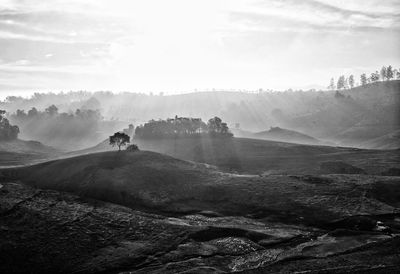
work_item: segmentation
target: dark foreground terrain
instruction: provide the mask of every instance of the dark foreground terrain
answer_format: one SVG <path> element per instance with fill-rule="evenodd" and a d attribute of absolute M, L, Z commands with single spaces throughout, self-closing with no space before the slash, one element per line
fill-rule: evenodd
<path fill-rule="evenodd" d="M 45 272 L 80 273 L 223 273 L 227 272 L 262 273 L 395 273 L 400 270 L 400 177 L 359 174 L 300 175 L 242 175 L 223 172 L 212 166 L 176 159 L 156 152 L 109 152 L 92 154 L 25 167 L 1 170 L 0 201 L 0 272 L 41 273 Z"/>

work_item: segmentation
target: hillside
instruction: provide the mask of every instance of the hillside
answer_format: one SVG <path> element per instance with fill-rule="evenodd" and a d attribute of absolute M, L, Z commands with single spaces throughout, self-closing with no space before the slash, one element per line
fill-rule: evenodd
<path fill-rule="evenodd" d="M 396 130 L 396 131 L 390 133 L 379 137 L 377 138 L 371 139 L 365 142 L 360 144 L 361 147 L 377 149 L 400 149 L 400 130 Z"/>
<path fill-rule="evenodd" d="M 26 167 L 1 170 L 0 198 L 0 256 L 7 259 L 0 267 L 11 267 L 18 272 L 71 272 L 88 273 L 117 271 L 131 271 L 139 273 L 175 273 L 184 271 L 214 273 L 251 270 L 255 268 L 262 272 L 268 266 L 269 271 L 278 272 L 332 268 L 345 257 L 344 270 L 362 270 L 367 265 L 389 271 L 398 271 L 398 249 L 400 226 L 398 219 L 400 213 L 398 177 L 335 174 L 322 176 L 290 175 L 259 176 L 224 173 L 210 166 L 189 162 L 152 152 L 123 152 L 98 153 L 48 162 Z M 20 225 L 29 226 L 30 230 L 19 231 Z M 38 249 L 47 256 L 39 258 Z"/>
<path fill-rule="evenodd" d="M 59 156 L 62 152 L 56 149 L 42 144 L 42 143 L 35 141 L 28 141 L 17 139 L 18 140 L 6 141 L 0 141 L 0 166 L 11 166 L 29 164 L 42 161 L 51 159 Z"/>
<path fill-rule="evenodd" d="M 314 183 L 311 183 L 313 179 L 307 176 L 294 176 L 276 175 L 272 176 L 236 175 L 221 172 L 215 168 L 205 165 L 176 159 L 169 156 L 147 151 L 133 152 L 105 152 L 52 161 L 30 166 L 3 170 L 2 175 L 5 177 L 10 176 L 33 186 L 73 192 L 93 198 L 109 201 L 125 205 L 153 207 L 160 207 L 160 209 L 173 211 L 210 210 L 213 202 L 220 201 L 219 210 L 227 212 L 239 210 L 244 211 L 252 211 L 256 208 L 272 210 L 283 206 L 291 208 L 295 199 L 297 203 L 304 203 L 297 199 L 302 195 L 310 195 L 311 188 L 315 188 L 314 192 L 316 196 L 321 191 L 330 191 L 326 188 L 335 182 L 335 193 L 352 186 L 345 183 L 348 178 L 361 178 L 368 179 L 369 184 L 375 184 L 379 179 L 360 175 L 336 176 L 330 175 L 326 177 L 316 178 Z M 350 211 L 346 210 L 337 210 L 338 204 L 333 204 L 325 210 L 334 210 L 330 214 L 348 215 Z M 385 179 L 390 185 L 396 181 L 395 177 Z M 295 182 L 299 184 L 295 191 L 290 185 Z M 274 194 L 273 185 L 278 183 L 277 188 Z M 376 193 L 371 192 L 368 197 L 374 197 Z M 299 209 L 292 208 L 293 214 Z M 281 197 L 279 192 L 286 193 Z M 378 210 L 373 207 L 367 210 Z M 252 190 L 248 189 L 250 183 Z M 361 184 L 360 189 L 365 189 Z M 324 218 L 324 214 L 319 217 Z M 287 201 L 278 201 L 282 199 Z"/>
<path fill-rule="evenodd" d="M 378 82 L 345 90 L 339 92 L 345 96 L 340 98 L 334 98 L 333 91 L 331 94 L 332 100 L 328 101 L 321 98 L 319 107 L 309 109 L 308 113 L 285 116 L 281 118 L 282 125 L 291 128 L 302 131 L 317 137 L 339 143 L 343 145 L 360 147 L 360 143 L 368 141 L 390 133 L 400 128 L 400 119 L 398 114 L 398 110 L 400 105 L 400 80 L 392 81 Z"/>
<path fill-rule="evenodd" d="M 264 131 L 253 134 L 254 139 L 255 138 L 264 139 L 282 142 L 296 143 L 301 144 L 320 144 L 321 142 L 315 138 L 305 134 L 296 131 L 285 129 L 278 127 L 272 127 L 268 130 Z"/>
<path fill-rule="evenodd" d="M 165 154 L 185 160 L 200 162 L 216 166 L 224 171 L 248 174 L 321 174 L 338 173 L 339 167 L 326 170 L 320 166 L 324 163 L 331 163 L 330 167 L 344 163 L 362 169 L 361 173 L 374 174 L 380 174 L 392 168 L 399 169 L 400 160 L 397 151 L 387 151 L 367 150 L 339 147 L 305 145 L 253 139 L 243 138 L 205 138 L 152 139 L 134 139 L 133 142 L 138 144 L 141 150 L 147 150 Z M 107 140 L 94 147 L 69 154 L 70 156 L 97 152 L 115 150 L 109 145 Z M 361 171 L 348 171 L 358 173 Z"/>

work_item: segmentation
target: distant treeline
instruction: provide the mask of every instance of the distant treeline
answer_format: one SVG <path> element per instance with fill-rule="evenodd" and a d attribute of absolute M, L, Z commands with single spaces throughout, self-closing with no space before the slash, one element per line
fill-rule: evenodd
<path fill-rule="evenodd" d="M 395 79 L 400 79 L 400 69 L 394 69 L 391 65 L 387 66 L 389 67 L 383 66 L 380 71 L 376 71 L 372 73 L 368 76 L 364 73 L 360 75 L 360 83 L 355 83 L 354 75 L 350 75 L 348 78 L 343 75 L 340 76 L 335 84 L 335 78 L 331 78 L 330 84 L 327 89 L 334 90 L 348 89 L 360 85 L 362 86 L 379 81 L 387 81 Z"/>
<path fill-rule="evenodd" d="M 200 136 L 204 135 L 228 137 L 232 137 L 233 135 L 229 130 L 227 123 L 223 122 L 219 117 L 210 118 L 207 123 L 203 122 L 201 118 L 179 117 L 176 116 L 175 118 L 169 118 L 165 120 L 152 120 L 148 122 L 143 125 L 136 127 L 135 132 L 136 137 L 141 138 L 148 138 L 183 137 L 191 137 Z"/>
<path fill-rule="evenodd" d="M 83 110 L 77 109 L 74 113 L 58 112 L 58 108 L 54 105 L 50 105 L 44 111 L 40 111 L 33 107 L 27 112 L 19 109 L 13 114 L 8 117 L 11 121 L 19 126 L 21 130 L 21 134 L 25 133 L 31 139 L 38 140 L 47 144 L 57 145 L 62 147 L 65 143 L 71 144 L 76 143 L 84 139 L 90 139 L 96 135 L 99 127 L 99 123 L 102 119 L 100 112 L 97 110 L 93 110 L 87 109 Z"/>
<path fill-rule="evenodd" d="M 5 117 L 4 116 L 6 113 L 6 111 L 2 110 L 0 110 L 0 141 L 7 141 L 17 139 L 19 132 L 19 127 L 15 125 L 11 125 L 8 119 Z"/>

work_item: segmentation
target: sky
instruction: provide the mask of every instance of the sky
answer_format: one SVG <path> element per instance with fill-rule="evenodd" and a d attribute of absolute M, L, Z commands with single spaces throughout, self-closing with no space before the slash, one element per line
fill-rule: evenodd
<path fill-rule="evenodd" d="M 210 89 L 241 90 L 271 89 L 275 90 L 321 88 L 328 86 L 331 77 L 354 74 L 371 73 L 385 65 L 400 67 L 400 1 L 394 0 L 182 0 L 0 0 L 0 95 L 24 95 L 35 92 L 82 90 L 94 91 L 101 90 L 163 93 L 170 94 Z"/>

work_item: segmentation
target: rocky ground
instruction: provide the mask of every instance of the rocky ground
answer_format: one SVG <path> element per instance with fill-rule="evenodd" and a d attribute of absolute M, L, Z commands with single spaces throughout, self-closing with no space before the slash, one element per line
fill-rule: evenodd
<path fill-rule="evenodd" d="M 273 222 L 253 216 L 225 216 L 216 212 L 206 211 L 182 215 L 148 213 L 113 204 L 62 192 L 34 188 L 17 182 L 2 182 L 0 188 L 0 243 L 1 273 L 199 273 L 224 273 L 229 272 L 258 273 L 394 273 L 400 270 L 399 236 L 400 220 L 398 214 L 390 215 L 344 218 L 325 227 L 309 226 L 300 223 L 294 224 L 286 224 L 277 221 Z"/>

